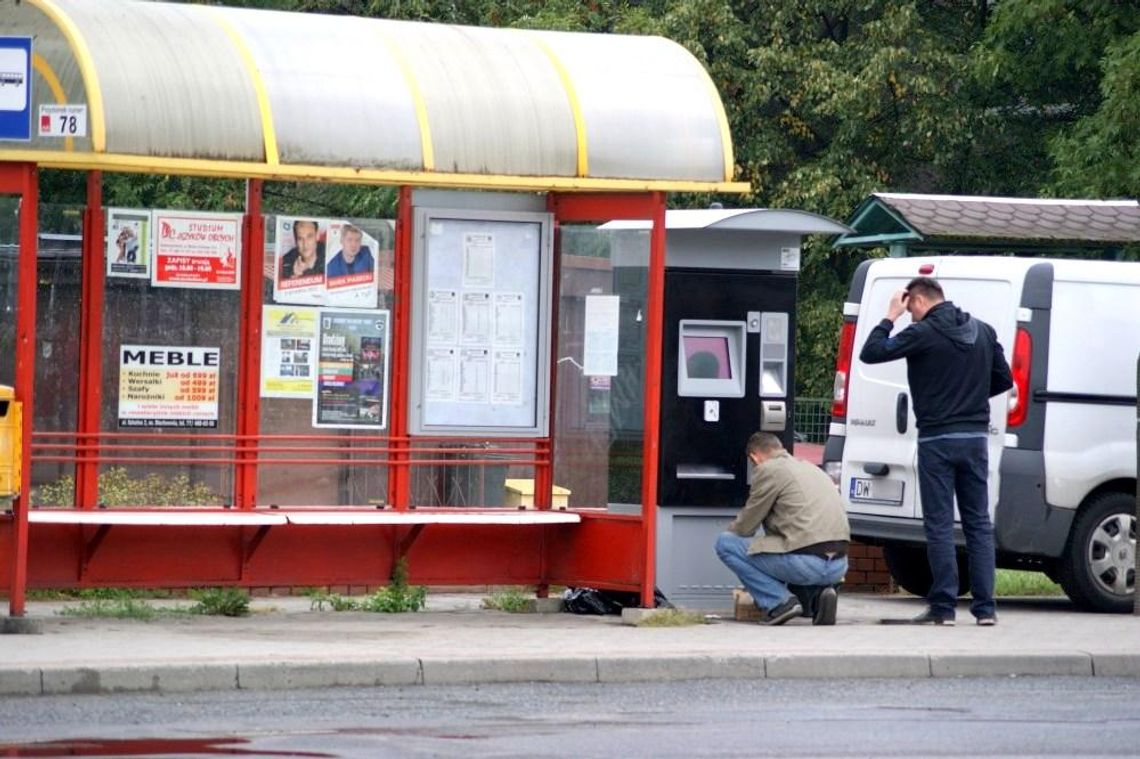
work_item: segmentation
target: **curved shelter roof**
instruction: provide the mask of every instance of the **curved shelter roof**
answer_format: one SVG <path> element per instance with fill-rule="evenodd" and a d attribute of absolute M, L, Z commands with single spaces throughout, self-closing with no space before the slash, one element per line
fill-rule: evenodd
<path fill-rule="evenodd" d="M 547 190 L 746 191 L 747 184 L 733 182 L 733 152 L 724 107 L 706 70 L 684 48 L 664 38 L 486 28 L 131 0 L 0 0 L 0 37 L 32 37 L 31 115 L 42 105 L 86 105 L 86 135 L 73 137 L 33 137 L 25 142 L 0 139 L 0 160 L 33 160 L 44 166 L 207 175 Z"/>

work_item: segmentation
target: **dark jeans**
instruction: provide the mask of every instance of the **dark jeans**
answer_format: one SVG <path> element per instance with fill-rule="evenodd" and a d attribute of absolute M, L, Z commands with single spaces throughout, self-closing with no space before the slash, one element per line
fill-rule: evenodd
<path fill-rule="evenodd" d="M 918 446 L 918 473 L 928 557 L 933 580 L 927 600 L 934 614 L 946 617 L 954 617 L 958 592 L 957 558 L 953 532 L 955 494 L 965 538 L 972 598 L 971 611 L 976 617 L 995 615 L 994 589 L 995 551 L 992 523 L 989 516 L 987 484 L 988 450 L 986 437 L 940 439 L 920 442 Z"/>

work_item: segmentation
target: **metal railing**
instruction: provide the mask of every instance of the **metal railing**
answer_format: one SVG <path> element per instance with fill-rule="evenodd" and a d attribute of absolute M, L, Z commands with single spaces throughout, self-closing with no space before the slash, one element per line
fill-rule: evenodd
<path fill-rule="evenodd" d="M 829 427 L 832 402 L 831 398 L 796 398 L 794 403 L 793 426 L 797 441 L 822 444 L 826 442 Z"/>

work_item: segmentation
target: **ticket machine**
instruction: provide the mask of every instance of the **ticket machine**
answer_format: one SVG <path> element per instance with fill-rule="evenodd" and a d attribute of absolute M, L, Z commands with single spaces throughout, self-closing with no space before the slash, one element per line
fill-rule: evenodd
<path fill-rule="evenodd" d="M 745 449 L 748 437 L 759 429 L 777 434 L 789 450 L 794 450 L 795 338 L 797 288 L 802 239 L 806 234 L 841 234 L 848 228 L 828 218 L 800 211 L 757 209 L 668 211 L 658 477 L 657 585 L 673 603 L 692 608 L 720 610 L 729 609 L 736 578 L 718 561 L 713 549 L 715 539 L 747 499 L 750 471 Z M 615 264 L 633 266 L 645 243 L 627 235 L 622 243 L 622 233 L 645 232 L 637 222 L 616 222 L 605 226 L 617 233 Z M 629 410 L 620 408 L 613 410 L 615 429 L 630 420 Z M 636 298 L 637 279 L 615 272 L 615 283 L 633 282 L 628 298 Z"/>

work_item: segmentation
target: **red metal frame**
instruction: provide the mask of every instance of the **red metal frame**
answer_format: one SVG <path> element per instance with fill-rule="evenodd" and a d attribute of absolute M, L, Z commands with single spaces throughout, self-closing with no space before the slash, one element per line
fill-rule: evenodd
<path fill-rule="evenodd" d="M 176 526 L 39 524 L 28 534 L 29 476 L 15 505 L 13 520 L 0 519 L 0 539 L 13 546 L 11 566 L 0 567 L 0 578 L 9 588 L 12 614 L 22 614 L 26 587 L 141 586 L 189 586 L 214 583 L 242 585 L 385 584 L 399 556 L 412 556 L 412 581 L 447 584 L 526 583 L 543 590 L 551 582 L 640 591 L 643 605 L 652 605 L 654 585 L 662 309 L 664 272 L 664 193 L 548 196 L 557 236 L 560 223 L 652 218 L 655 225 L 651 239 L 645 378 L 645 449 L 641 516 L 614 515 L 600 509 L 580 509 L 583 521 L 576 525 L 416 525 L 412 527 L 323 525 L 254 526 Z M 261 181 L 249 181 L 243 231 L 243 259 L 235 434 L 181 435 L 101 431 L 104 261 L 104 213 L 99 172 L 88 174 L 88 202 L 84 222 L 83 301 L 81 314 L 80 409 L 76 432 L 40 432 L 32 439 L 36 283 L 37 187 L 34 164 L 0 164 L 0 192 L 20 193 L 23 201 L 20 223 L 19 302 L 16 395 L 25 402 L 24 461 L 75 462 L 77 474 L 76 505 L 89 510 L 97 505 L 99 468 L 106 463 L 192 463 L 234 466 L 234 506 L 240 510 L 256 509 L 259 470 L 267 466 L 345 464 L 389 467 L 388 505 L 403 513 L 411 510 L 411 467 L 456 463 L 443 456 L 464 440 L 407 435 L 407 415 L 413 243 L 412 188 L 400 187 L 394 255 L 391 434 L 354 437 L 348 449 L 340 435 L 260 435 L 260 351 L 265 233 Z M 554 350 L 551 369 L 550 436 L 496 441 L 492 458 L 464 460 L 468 466 L 515 464 L 535 468 L 536 507 L 550 509 L 556 412 Z M 552 263 L 554 303 L 551 340 L 557 342 L 558 255 Z"/>
<path fill-rule="evenodd" d="M 105 275 L 105 218 L 102 200 L 102 172 L 93 171 L 86 175 L 86 207 L 84 211 L 81 274 L 79 393 L 77 420 L 77 441 L 80 445 L 97 443 L 102 411 L 103 317 Z M 94 509 L 98 502 L 98 462 L 85 452 L 75 464 L 75 504 L 77 508 Z"/>
<path fill-rule="evenodd" d="M 11 578 L 9 585 L 9 610 L 12 617 L 24 615 L 28 570 L 28 517 L 31 471 L 31 438 L 34 416 L 35 343 L 38 249 L 38 171 L 33 163 L 0 164 L 0 192 L 20 195 L 17 312 L 14 387 L 15 399 L 23 404 L 24 421 L 21 438 L 23 469 L 20 492 L 13 502 L 13 528 L 10 534 Z"/>
<path fill-rule="evenodd" d="M 244 262 L 242 274 L 239 352 L 236 427 L 239 450 L 234 482 L 234 505 L 241 510 L 253 509 L 256 504 L 258 476 L 258 459 L 256 444 L 260 430 L 260 379 L 265 233 L 264 219 L 262 212 L 263 182 L 259 180 L 247 180 L 246 211 L 243 220 L 243 240 Z"/>
<path fill-rule="evenodd" d="M 650 608 L 654 605 L 658 483 L 663 312 L 666 237 L 665 224 L 666 199 L 664 193 L 622 195 L 577 194 L 571 195 L 553 195 L 549 204 L 554 211 L 558 222 L 595 222 L 622 219 L 652 219 L 653 225 L 651 233 L 647 301 L 643 422 L 644 430 L 642 472 L 641 553 L 642 557 L 640 594 L 643 607 Z M 595 562 L 604 561 L 602 556 L 590 557 Z"/>
<path fill-rule="evenodd" d="M 394 270 L 392 361 L 391 365 L 392 391 L 390 434 L 396 447 L 390 459 L 394 465 L 389 474 L 389 502 L 399 511 L 406 510 L 410 501 L 411 485 L 410 471 L 405 464 L 407 457 L 407 422 L 408 370 L 410 346 L 412 254 L 413 243 L 412 226 L 412 187 L 401 186 L 398 192 L 393 264 Z"/>

